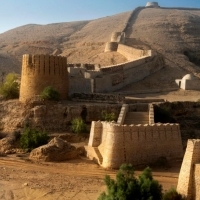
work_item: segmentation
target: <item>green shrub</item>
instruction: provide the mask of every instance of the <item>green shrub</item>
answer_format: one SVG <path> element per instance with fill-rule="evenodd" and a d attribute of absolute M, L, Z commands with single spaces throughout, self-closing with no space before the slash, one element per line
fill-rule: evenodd
<path fill-rule="evenodd" d="M 40 131 L 36 129 L 32 129 L 28 127 L 23 131 L 23 135 L 22 133 L 20 140 L 20 144 L 21 148 L 26 149 L 30 150 L 29 151 L 40 146 L 48 143 L 49 137 L 45 131 Z"/>
<path fill-rule="evenodd" d="M 104 121 L 116 121 L 117 119 L 117 118 L 114 112 L 112 112 L 108 113 L 107 111 L 103 110 L 101 114 L 101 120 Z"/>
<path fill-rule="evenodd" d="M 6 77 L 4 82 L 5 83 L 1 84 L 0 89 L 0 93 L 3 97 L 3 98 L 7 99 L 11 99 L 18 98 L 19 96 L 19 83 L 17 82 L 18 78 L 18 75 L 14 73 L 9 73 Z"/>
<path fill-rule="evenodd" d="M 46 100 L 58 101 L 60 97 L 60 95 L 56 89 L 51 86 L 47 86 L 49 87 L 44 88 L 43 92 L 41 94 L 41 98 L 45 99 Z"/>
<path fill-rule="evenodd" d="M 180 194 L 173 188 L 169 190 L 163 195 L 163 200 L 185 200 L 185 198 Z"/>
<path fill-rule="evenodd" d="M 138 179 L 134 177 L 134 171 L 132 165 L 128 164 L 123 164 L 120 168 L 120 169 L 116 176 L 116 180 L 110 178 L 110 176 L 106 176 L 104 181 L 105 181 L 107 188 L 107 193 L 103 192 L 99 197 L 98 200 L 109 200 L 113 199 L 118 200 L 143 200 L 141 199 L 148 200 L 161 200 L 162 198 L 162 187 L 158 182 L 154 180 L 152 176 L 151 169 L 147 167 L 139 177 Z"/>
<path fill-rule="evenodd" d="M 78 134 L 87 132 L 87 127 L 84 121 L 80 118 L 76 118 L 72 120 L 71 125 L 71 129 L 74 133 L 78 133 Z"/>

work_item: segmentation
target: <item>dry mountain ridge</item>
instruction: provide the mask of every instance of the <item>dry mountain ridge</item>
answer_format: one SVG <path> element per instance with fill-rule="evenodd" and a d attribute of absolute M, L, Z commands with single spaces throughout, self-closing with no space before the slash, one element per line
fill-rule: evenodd
<path fill-rule="evenodd" d="M 90 21 L 70 22 L 53 24 L 45 25 L 35 25 L 33 24 L 27 25 L 13 29 L 4 33 L 0 34 L 0 69 L 7 71 L 15 71 L 19 73 L 21 66 L 20 62 L 23 54 L 52 54 L 56 49 L 60 49 L 64 56 L 76 54 L 76 50 L 80 50 L 81 47 L 83 47 L 81 51 L 86 52 L 90 52 L 91 54 L 86 56 L 88 57 L 101 53 L 104 48 L 104 43 L 109 40 L 112 32 L 121 30 L 124 25 L 124 23 L 129 15 L 129 13 L 121 13 L 121 14 Z M 78 60 L 74 60 L 74 62 L 81 62 Z M 90 51 L 92 50 L 96 51 L 93 53 Z M 74 56 L 77 58 L 77 55 Z"/>
<path fill-rule="evenodd" d="M 68 57 L 68 62 L 73 63 L 98 63 L 103 66 L 115 63 L 124 62 L 126 59 L 121 55 L 117 53 L 104 53 L 105 43 L 110 41 L 111 32 L 122 31 L 132 12 L 132 11 L 111 16 L 89 21 L 71 22 L 43 25 L 37 25 L 31 24 L 16 28 L 6 32 L 0 35 L 0 69 L 6 71 L 13 71 L 20 72 L 21 64 L 21 56 L 26 53 L 35 54 L 59 54 Z M 188 58 L 183 54 L 186 52 L 191 52 L 198 56 L 200 53 L 200 37 L 198 33 L 200 32 L 200 10 L 185 9 L 141 8 L 132 15 L 126 30 L 126 44 L 137 48 L 148 49 L 153 49 L 165 57 L 166 67 L 162 70 L 140 82 L 128 87 L 124 88 L 125 91 L 136 89 L 145 89 L 149 87 L 153 88 L 164 87 L 175 87 L 174 79 L 180 78 L 187 73 L 193 73 L 199 77 L 200 67 L 190 62 Z"/>

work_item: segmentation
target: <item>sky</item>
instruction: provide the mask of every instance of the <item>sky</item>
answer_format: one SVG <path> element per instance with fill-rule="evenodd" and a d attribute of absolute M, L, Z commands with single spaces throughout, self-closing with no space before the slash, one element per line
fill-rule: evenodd
<path fill-rule="evenodd" d="M 49 24 L 54 23 L 75 21 L 90 20 L 113 15 L 123 12 L 131 11 L 132 10 L 139 6 L 146 6 L 147 1 L 142 0 L 139 1 L 133 0 L 72 0 L 11 0 L 0 0 L 0 33 L 4 32 L 17 27 L 28 24 Z M 161 7 L 179 7 L 200 8 L 200 0 L 161 0 L 157 1 Z"/>

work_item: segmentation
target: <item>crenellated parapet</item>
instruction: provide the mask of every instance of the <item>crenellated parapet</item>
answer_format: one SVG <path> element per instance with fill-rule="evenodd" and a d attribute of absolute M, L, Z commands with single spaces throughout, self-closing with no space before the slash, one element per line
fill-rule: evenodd
<path fill-rule="evenodd" d="M 93 147 L 98 147 L 100 153 L 103 159 L 102 162 L 102 166 L 105 168 L 119 168 L 121 164 L 126 163 L 131 163 L 134 165 L 138 165 L 151 163 L 156 161 L 160 157 L 164 156 L 165 157 L 175 158 L 183 156 L 183 150 L 181 137 L 179 124 L 152 124 L 150 125 L 146 124 L 132 125 L 120 125 L 115 123 L 105 122 L 93 122 L 91 127 L 90 138 L 88 146 Z"/>
<path fill-rule="evenodd" d="M 61 99 L 67 99 L 68 91 L 68 80 L 67 61 L 66 57 L 47 55 L 34 55 L 24 54 L 22 60 L 22 72 L 21 76 L 20 97 L 20 101 L 24 102 L 32 98 L 37 95 L 40 95 L 44 88 L 48 86 L 51 86 L 55 88 L 60 94 Z"/>
<path fill-rule="evenodd" d="M 67 75 L 67 62 L 66 57 L 57 56 L 47 55 L 36 55 L 24 54 L 22 60 L 22 75 L 31 75 L 48 76 L 54 75 L 59 76 Z"/>

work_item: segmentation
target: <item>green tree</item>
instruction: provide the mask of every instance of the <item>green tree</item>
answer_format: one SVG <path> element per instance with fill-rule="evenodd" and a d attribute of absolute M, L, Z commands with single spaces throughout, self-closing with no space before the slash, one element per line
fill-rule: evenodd
<path fill-rule="evenodd" d="M 46 86 L 41 94 L 41 98 L 45 99 L 46 100 L 58 101 L 60 97 L 60 95 L 58 91 L 54 88 L 51 86 L 47 86 L 47 88 Z"/>
<path fill-rule="evenodd" d="M 0 94 L 6 99 L 11 99 L 18 98 L 19 96 L 19 84 L 17 80 L 18 80 L 18 75 L 14 73 L 9 73 L 6 77 L 4 82 L 0 86 Z"/>
<path fill-rule="evenodd" d="M 162 199 L 162 186 L 157 182 L 159 181 L 154 180 L 152 174 L 151 170 L 148 166 L 139 177 L 139 186 L 140 190 L 141 200 L 157 200 Z"/>
<path fill-rule="evenodd" d="M 152 176 L 151 170 L 150 168 L 146 168 L 138 179 L 134 177 L 134 170 L 131 164 L 123 164 L 120 168 L 120 169 L 116 176 L 116 180 L 111 179 L 110 176 L 106 176 L 104 181 L 105 181 L 107 188 L 107 193 L 103 192 L 98 199 L 99 200 L 158 200 L 162 199 L 162 187 L 158 182 L 154 180 Z"/>

